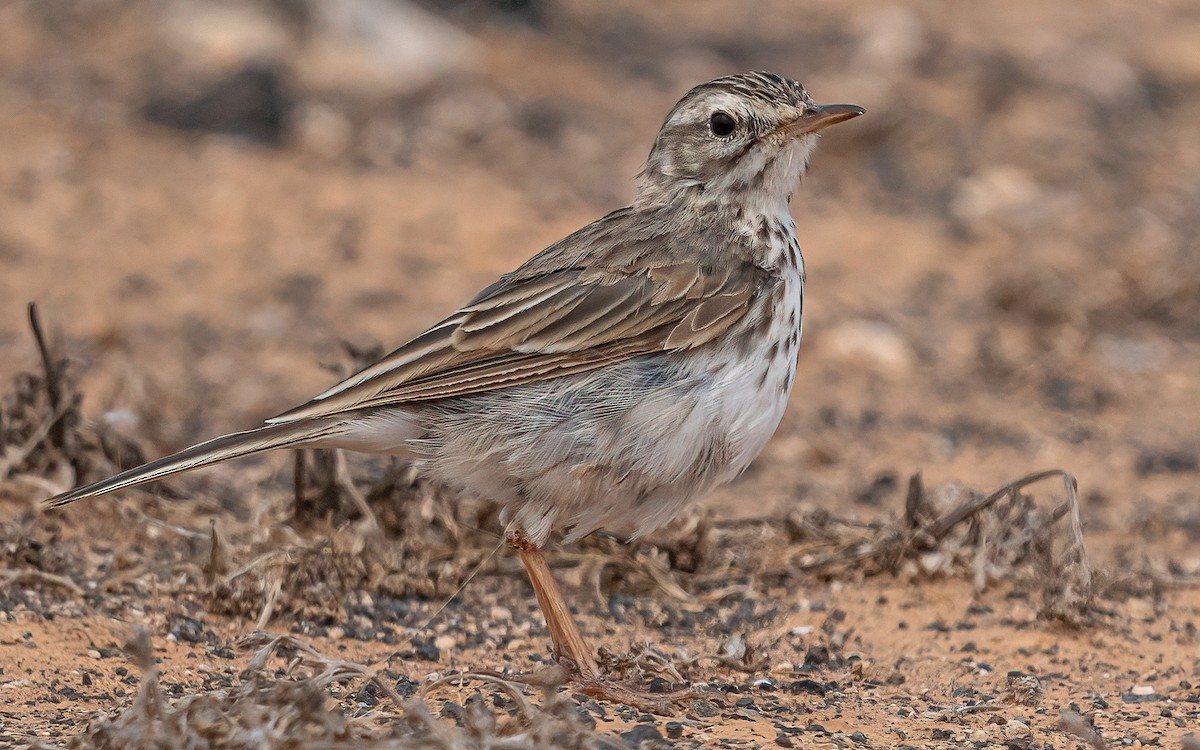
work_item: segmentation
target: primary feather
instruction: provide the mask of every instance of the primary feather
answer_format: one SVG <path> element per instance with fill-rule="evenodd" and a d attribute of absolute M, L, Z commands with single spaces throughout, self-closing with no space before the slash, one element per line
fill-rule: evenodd
<path fill-rule="evenodd" d="M 746 312 L 748 302 L 772 284 L 768 273 L 748 260 L 705 264 L 695 243 L 678 242 L 676 228 L 666 215 L 654 220 L 659 211 L 629 208 L 613 213 L 552 246 L 482 292 L 467 305 L 420 336 L 303 405 L 267 421 L 272 424 L 342 414 L 356 410 L 477 393 L 579 373 L 653 353 L 685 350 L 705 344 L 733 326 Z M 651 247 L 669 250 L 653 264 L 639 263 Z M 734 238 L 725 234 L 718 245 L 726 252 Z"/>

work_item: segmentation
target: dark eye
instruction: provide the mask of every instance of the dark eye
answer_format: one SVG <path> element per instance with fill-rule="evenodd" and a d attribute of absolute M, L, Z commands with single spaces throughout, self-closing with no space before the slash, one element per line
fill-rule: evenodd
<path fill-rule="evenodd" d="M 736 122 L 732 116 L 725 112 L 721 111 L 717 111 L 711 115 L 709 122 L 709 126 L 712 133 L 718 137 L 728 137 L 733 133 L 736 127 Z"/>

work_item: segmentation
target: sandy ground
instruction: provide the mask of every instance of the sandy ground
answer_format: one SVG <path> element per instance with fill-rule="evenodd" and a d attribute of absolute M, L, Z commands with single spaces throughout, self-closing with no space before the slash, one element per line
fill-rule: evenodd
<path fill-rule="evenodd" d="M 0 381 L 7 396 L 0 414 L 0 741 L 116 746 L 98 712 L 152 733 L 133 695 L 155 683 L 172 711 L 205 697 L 223 718 L 295 709 L 295 695 L 237 693 L 253 679 L 312 687 L 327 724 L 288 737 L 401 743 L 430 733 L 409 702 L 417 695 L 461 747 L 483 747 L 480 710 L 510 735 L 573 710 L 549 746 L 701 746 L 978 747 L 1189 746 L 1200 727 L 1200 427 L 1200 16 L 1189 2 L 911 3 L 657 3 L 450 3 L 437 12 L 451 27 L 443 70 L 375 82 L 315 75 L 307 64 L 323 27 L 302 3 L 250 3 L 232 35 L 220 5 L 105 1 L 0 4 Z M 256 422 L 308 398 L 351 365 L 345 347 L 396 346 L 546 244 L 624 202 L 662 116 L 689 86 L 726 72 L 764 68 L 801 78 L 817 100 L 862 104 L 869 116 L 828 134 L 792 204 L 808 266 L 804 341 L 796 390 L 778 435 L 746 475 L 653 539 L 632 547 L 601 537 L 551 554 L 587 630 L 629 671 L 718 692 L 669 719 L 563 697 L 532 720 L 482 682 L 428 688 L 436 674 L 536 670 L 547 658 L 546 634 L 515 561 L 495 549 L 496 520 L 485 508 L 455 504 L 386 461 L 350 459 L 350 475 L 381 524 L 374 532 L 320 459 L 295 502 L 290 456 L 247 461 L 45 517 L 34 501 L 128 461 L 133 444 L 152 456 Z M 1086 567 L 1056 478 L 982 509 L 939 539 L 927 534 L 952 507 L 1035 471 L 1056 467 L 1077 476 Z M 82 419 L 56 429 L 24 306 L 34 300 L 65 357 Z M 335 659 L 374 666 L 404 707 L 360 674 L 322 681 L 319 660 L 288 667 L 296 643 L 247 671 L 254 650 L 236 644 L 258 624 Z M 135 625 L 146 626 L 159 672 L 157 684 L 125 644 Z M 910 476 L 919 472 L 926 490 L 905 508 Z"/>

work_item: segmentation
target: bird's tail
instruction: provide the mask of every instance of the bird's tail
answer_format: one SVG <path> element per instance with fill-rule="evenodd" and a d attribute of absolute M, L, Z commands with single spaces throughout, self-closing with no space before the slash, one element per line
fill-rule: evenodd
<path fill-rule="evenodd" d="M 327 439 L 335 437 L 342 430 L 336 421 L 307 420 L 261 427 L 256 429 L 222 436 L 190 447 L 173 454 L 125 471 L 107 479 L 60 494 L 43 501 L 43 506 L 49 508 L 60 507 L 78 500 L 101 495 L 161 479 L 169 475 L 272 449 L 318 445 Z"/>

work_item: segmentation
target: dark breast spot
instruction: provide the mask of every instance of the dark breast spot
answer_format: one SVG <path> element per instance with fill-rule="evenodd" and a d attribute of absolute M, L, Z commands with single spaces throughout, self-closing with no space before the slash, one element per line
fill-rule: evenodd
<path fill-rule="evenodd" d="M 636 495 L 633 500 L 634 506 L 639 508 L 642 507 L 650 500 L 654 497 L 656 488 L 644 487 Z"/>
<path fill-rule="evenodd" d="M 702 450 L 698 456 L 694 467 L 698 476 L 705 477 L 714 471 L 729 465 L 729 446 L 724 437 L 717 431 L 711 431 L 712 438 L 704 443 Z"/>

